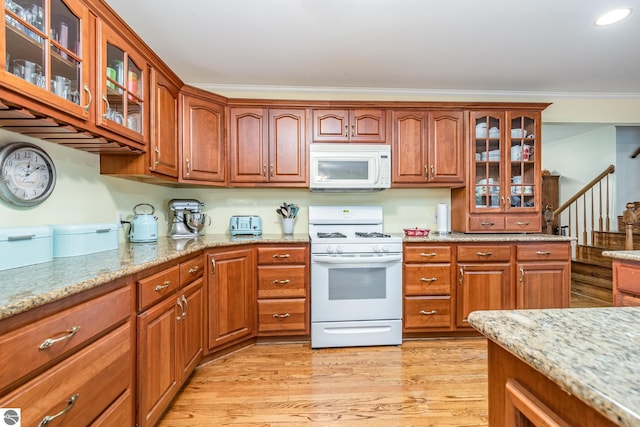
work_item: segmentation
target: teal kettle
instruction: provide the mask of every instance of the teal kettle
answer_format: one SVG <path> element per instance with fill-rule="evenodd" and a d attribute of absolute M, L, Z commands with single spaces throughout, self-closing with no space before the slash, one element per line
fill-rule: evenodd
<path fill-rule="evenodd" d="M 134 206 L 133 210 L 135 215 L 134 219 L 130 222 L 129 238 L 130 242 L 137 243 L 156 242 L 158 237 L 158 227 L 157 218 L 153 215 L 155 212 L 155 208 L 151 205 L 147 203 L 141 203 Z M 138 212 L 138 208 L 145 206 L 151 208 L 151 213 Z"/>

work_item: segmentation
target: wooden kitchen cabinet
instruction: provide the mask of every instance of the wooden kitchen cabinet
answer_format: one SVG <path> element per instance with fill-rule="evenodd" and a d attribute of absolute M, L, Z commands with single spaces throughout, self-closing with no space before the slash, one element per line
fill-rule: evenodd
<path fill-rule="evenodd" d="M 640 306 L 640 263 L 636 261 L 614 258 L 612 265 L 613 271 L 613 300 L 614 306 Z"/>
<path fill-rule="evenodd" d="M 571 279 L 570 275 L 571 253 L 570 243 L 524 244 L 516 245 L 517 256 L 516 303 L 516 308 L 521 309 L 556 308 L 568 308 L 570 304 L 570 293 Z"/>
<path fill-rule="evenodd" d="M 456 111 L 397 110 L 391 112 L 392 119 L 393 185 L 398 187 L 406 185 L 410 186 L 432 184 L 460 185 L 464 184 L 464 115 L 462 111 Z"/>
<path fill-rule="evenodd" d="M 31 0 L 23 2 L 13 2 L 4 6 L 4 42 L 0 48 L 2 55 L 2 66 L 0 70 L 0 85 L 16 91 L 26 98 L 45 103 L 65 113 L 83 120 L 91 119 L 91 101 L 94 90 L 90 72 L 93 53 L 90 11 L 86 4 L 78 0 L 52 0 L 48 2 Z M 26 10 L 33 14 L 28 22 L 19 10 Z"/>
<path fill-rule="evenodd" d="M 508 309 L 512 308 L 511 269 L 512 249 L 511 245 L 459 245 L 457 249 L 457 266 L 458 270 L 456 302 L 457 306 L 456 317 L 456 327 L 469 327 L 467 319 L 470 312 L 477 310 L 489 310 Z"/>
<path fill-rule="evenodd" d="M 387 139 L 387 112 L 383 109 L 346 109 L 342 110 L 330 109 L 314 109 L 312 114 L 313 118 L 313 142 L 345 142 L 368 143 L 390 143 Z"/>
<path fill-rule="evenodd" d="M 255 282 L 254 275 L 255 265 L 252 247 L 232 250 L 218 250 L 207 255 L 208 275 L 207 274 L 208 316 L 207 322 L 208 330 L 207 348 L 210 353 L 227 345 L 255 336 Z"/>
<path fill-rule="evenodd" d="M 204 258 L 200 256 L 190 260 L 174 265 L 146 278 L 137 281 L 141 297 L 139 307 L 148 306 L 142 299 L 146 293 L 143 288 L 151 289 L 158 294 L 152 306 L 138 315 L 138 355 L 137 364 L 138 390 L 137 394 L 138 408 L 137 421 L 139 426 L 147 426 L 155 424 L 202 357 L 204 350 L 204 292 L 203 288 Z"/>
<path fill-rule="evenodd" d="M 150 167 L 151 172 L 168 176 L 174 178 L 178 177 L 179 148 L 178 143 L 178 105 L 179 87 L 166 76 L 157 70 L 151 69 L 151 85 L 152 91 L 151 102 L 153 107 L 151 124 L 152 132 L 149 148 L 150 156 Z"/>
<path fill-rule="evenodd" d="M 470 232 L 540 232 L 542 227 L 541 184 L 541 112 L 536 110 L 521 111 L 517 110 L 492 111 L 471 111 L 469 123 L 469 174 L 466 187 L 452 190 L 452 227 L 453 231 Z"/>
<path fill-rule="evenodd" d="M 412 244 L 406 243 L 404 247 L 403 284 L 404 289 L 403 328 L 404 333 L 417 332 L 444 331 L 452 329 L 453 324 L 453 303 L 455 296 L 452 287 L 454 276 L 452 265 L 452 248 L 448 245 L 436 245 Z"/>
<path fill-rule="evenodd" d="M 309 309 L 309 254 L 308 245 L 283 245 L 261 246 L 257 248 L 257 262 L 258 287 L 257 291 L 258 305 L 258 336 L 297 335 L 308 335 L 310 314 Z"/>
<path fill-rule="evenodd" d="M 229 114 L 230 186 L 251 186 L 258 185 L 296 187 L 304 187 L 308 185 L 307 168 L 307 146 L 306 139 L 307 113 L 305 109 L 288 109 L 238 108 L 232 107 Z"/>
<path fill-rule="evenodd" d="M 121 279 L 98 290 L 93 290 L 61 300 L 54 306 L 46 306 L 26 312 L 0 322 L 0 343 L 3 349 L 0 358 L 3 368 L 0 373 L 0 407 L 22 407 L 22 425 L 38 425 L 48 416 L 59 425 L 87 425 L 99 417 L 108 418 L 108 414 L 115 413 L 128 425 L 133 424 L 134 408 L 131 392 L 134 383 L 135 329 L 132 322 L 133 292 L 130 282 L 126 279 Z"/>
<path fill-rule="evenodd" d="M 180 98 L 180 118 L 179 127 L 181 131 L 181 143 L 177 144 L 181 147 L 180 177 L 179 182 L 201 183 L 211 185 L 226 185 L 226 165 L 227 161 L 225 145 L 225 126 L 224 103 L 217 100 L 216 95 L 186 85 L 181 91 Z"/>

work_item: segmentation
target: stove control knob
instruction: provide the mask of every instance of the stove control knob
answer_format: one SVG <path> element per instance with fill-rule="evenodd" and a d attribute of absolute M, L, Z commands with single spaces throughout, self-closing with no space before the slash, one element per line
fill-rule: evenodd
<path fill-rule="evenodd" d="M 332 245 L 328 245 L 326 248 L 327 253 L 334 253 L 335 251 L 333 246 Z"/>
<path fill-rule="evenodd" d="M 336 253 L 343 253 L 343 247 L 339 245 L 336 248 Z"/>
<path fill-rule="evenodd" d="M 375 253 L 378 253 L 382 251 L 382 246 L 380 245 L 372 245 L 371 248 Z"/>
<path fill-rule="evenodd" d="M 389 246 L 387 245 L 382 245 L 381 247 L 383 252 L 389 252 Z"/>

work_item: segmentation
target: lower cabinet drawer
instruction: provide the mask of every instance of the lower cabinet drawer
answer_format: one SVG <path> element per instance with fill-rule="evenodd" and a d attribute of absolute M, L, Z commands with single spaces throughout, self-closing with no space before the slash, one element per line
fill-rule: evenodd
<path fill-rule="evenodd" d="M 290 266 L 258 266 L 258 298 L 302 298 L 306 297 L 306 282 L 307 272 L 306 265 L 294 265 Z"/>
<path fill-rule="evenodd" d="M 10 393 L 0 400 L 0 407 L 21 408 L 22 426 L 34 426 L 48 424 L 52 426 L 83 426 L 88 425 L 107 409 L 115 399 L 131 386 L 132 371 L 131 322 L 127 323 L 99 340 Z"/>
<path fill-rule="evenodd" d="M 432 328 L 450 328 L 452 319 L 451 300 L 450 296 L 442 297 L 405 298 L 404 317 L 404 328 L 409 333 L 412 329 L 417 331 Z"/>
<path fill-rule="evenodd" d="M 451 267 L 449 263 L 442 265 L 405 265 L 405 294 L 414 296 L 429 295 L 447 295 L 451 293 Z"/>
<path fill-rule="evenodd" d="M 616 293 L 614 296 L 614 305 L 619 307 L 630 306 L 640 306 L 640 298 L 620 293 Z"/>
<path fill-rule="evenodd" d="M 286 299 L 258 300 L 259 335 L 268 335 L 289 334 L 293 332 L 304 334 L 308 334 L 308 326 L 306 308 L 306 299 Z"/>
<path fill-rule="evenodd" d="M 507 216 L 505 220 L 506 224 L 506 231 L 531 232 L 539 232 L 541 229 L 541 215 L 519 215 L 515 216 Z"/>
<path fill-rule="evenodd" d="M 132 290 L 131 286 L 127 286 L 42 319 L 33 323 L 0 336 L 0 367 L 0 390 L 28 374 L 54 362 L 87 342 L 130 316 L 131 310 Z"/>
<path fill-rule="evenodd" d="M 91 427 L 95 427 L 126 426 L 133 425 L 134 422 L 132 390 L 127 390 L 124 394 L 117 399 L 110 407 L 106 409 L 100 417 L 91 424 Z"/>
<path fill-rule="evenodd" d="M 503 215 L 484 215 L 478 216 L 472 215 L 469 219 L 469 227 L 471 231 L 482 232 L 490 232 L 505 231 L 505 221 Z"/>
<path fill-rule="evenodd" d="M 636 265 L 629 265 L 617 260 L 615 260 L 613 264 L 615 281 L 616 281 L 615 285 L 618 291 L 623 291 L 640 297 L 640 268 Z"/>
<path fill-rule="evenodd" d="M 142 311 L 169 295 L 180 287 L 180 266 L 176 265 L 151 276 L 145 278 L 138 281 L 138 309 Z"/>

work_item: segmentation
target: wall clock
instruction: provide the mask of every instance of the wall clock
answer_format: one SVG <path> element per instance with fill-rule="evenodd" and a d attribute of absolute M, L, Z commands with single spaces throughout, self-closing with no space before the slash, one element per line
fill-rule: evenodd
<path fill-rule="evenodd" d="M 53 191 L 56 181 L 56 171 L 53 161 L 43 149 L 33 144 L 22 142 L 14 142 L 0 149 L 0 197 L 5 200 L 15 205 L 25 207 L 37 205 L 47 199 Z"/>

